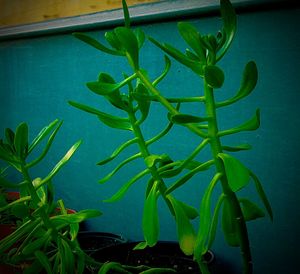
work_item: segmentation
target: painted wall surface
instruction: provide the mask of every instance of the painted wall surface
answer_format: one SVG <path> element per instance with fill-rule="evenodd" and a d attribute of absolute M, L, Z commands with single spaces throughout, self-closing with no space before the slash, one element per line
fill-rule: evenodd
<path fill-rule="evenodd" d="M 99 72 L 109 72 L 119 81 L 122 77 L 119 70 L 129 74 L 131 69 L 118 57 L 112 59 L 77 40 L 72 35 L 60 35 L 39 38 L 0 42 L 0 132 L 6 127 L 14 127 L 24 120 L 30 124 L 33 133 L 37 133 L 44 125 L 57 118 L 64 120 L 64 124 L 45 162 L 34 170 L 36 176 L 45 176 L 55 163 L 76 140 L 83 139 L 83 144 L 65 168 L 55 179 L 55 183 L 58 197 L 63 197 L 68 207 L 77 209 L 96 208 L 103 211 L 103 216 L 88 223 L 88 229 L 122 234 L 129 239 L 138 240 L 142 239 L 141 223 L 142 205 L 145 183 L 139 182 L 130 190 L 123 200 L 114 204 L 107 204 L 100 201 L 109 197 L 135 172 L 142 169 L 142 163 L 122 170 L 109 182 L 103 185 L 97 184 L 98 180 L 109 172 L 114 164 L 108 167 L 96 167 L 96 162 L 108 156 L 121 142 L 130 138 L 129 132 L 121 136 L 119 131 L 104 127 L 96 118 L 71 107 L 67 102 L 71 100 L 102 107 L 107 113 L 111 110 L 101 99 L 89 92 L 85 86 L 86 82 L 95 80 Z M 259 79 L 256 91 L 238 104 L 219 111 L 220 127 L 225 129 L 243 122 L 251 117 L 258 106 L 261 110 L 261 128 L 255 132 L 242 133 L 234 137 L 227 137 L 228 144 L 235 144 L 247 142 L 253 145 L 253 150 L 235 155 L 259 175 L 274 209 L 274 224 L 267 218 L 249 223 L 249 230 L 256 274 L 278 273 L 295 274 L 298 267 L 298 254 L 300 223 L 299 196 L 300 192 L 299 170 L 300 132 L 299 105 L 300 97 L 299 78 L 300 42 L 299 24 L 300 10 L 297 10 L 280 10 L 243 13 L 238 16 L 238 32 L 232 47 L 220 65 L 224 69 L 226 78 L 224 87 L 216 92 L 217 99 L 227 98 L 233 95 L 239 87 L 243 68 L 248 61 L 255 60 L 259 70 Z M 172 65 L 173 76 L 169 76 L 159 87 L 162 92 L 171 96 L 201 92 L 201 81 L 174 61 Z M 196 142 L 190 134 L 183 130 L 178 129 L 160 145 L 152 148 L 152 153 L 158 153 L 162 150 L 177 158 L 187 149 L 192 149 Z M 179 37 L 174 21 L 141 26 L 148 34 L 163 41 L 174 43 L 174 46 L 184 49 L 185 45 Z M 175 195 L 199 208 L 198 200 L 201 196 L 209 178 L 209 173 L 198 176 Z M 147 42 L 143 50 L 142 66 L 148 69 L 151 77 L 156 77 L 163 69 L 163 54 Z M 239 266 L 239 250 L 226 246 L 220 232 L 213 249 L 218 257 L 228 261 L 237 267 Z M 176 240 L 176 232 L 173 221 L 163 204 L 159 207 L 161 219 L 161 227 L 160 238 L 164 240 Z M 148 139 L 165 125 L 161 123 L 166 114 L 156 105 L 153 104 L 154 114 L 151 118 L 154 124 L 144 127 Z M 199 19 L 192 19 L 202 33 L 218 30 L 219 20 L 216 16 Z M 245 194 L 258 201 L 253 184 L 249 184 Z M 105 31 L 90 33 L 100 38 Z"/>

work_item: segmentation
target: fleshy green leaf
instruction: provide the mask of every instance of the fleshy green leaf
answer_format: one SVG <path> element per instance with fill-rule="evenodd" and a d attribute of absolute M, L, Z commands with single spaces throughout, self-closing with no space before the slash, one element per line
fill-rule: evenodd
<path fill-rule="evenodd" d="M 201 117 L 185 114 L 173 114 L 175 115 L 170 115 L 170 121 L 176 124 L 180 124 L 195 123 L 200 123 L 208 120 L 209 119 L 205 117 Z"/>
<path fill-rule="evenodd" d="M 198 62 L 196 62 L 193 60 L 192 60 L 178 50 L 172 46 L 166 43 L 162 44 L 150 37 L 148 39 L 153 43 L 164 51 L 175 59 L 179 62 L 183 64 L 193 70 L 193 71 L 201 76 L 203 75 L 203 65 Z"/>
<path fill-rule="evenodd" d="M 261 110 L 257 109 L 255 115 L 249 120 L 241 125 L 227 130 L 221 131 L 220 131 L 218 135 L 221 136 L 223 136 L 236 133 L 243 131 L 252 131 L 258 129 L 260 125 L 260 111 Z"/>
<path fill-rule="evenodd" d="M 223 153 L 219 153 L 218 156 L 223 162 L 226 173 L 227 180 L 230 187 L 233 192 L 236 192 L 245 187 L 249 182 L 250 176 L 249 171 L 240 161 L 233 157 L 227 154 Z"/>
<path fill-rule="evenodd" d="M 42 129 L 34 139 L 29 146 L 28 152 L 30 153 L 40 142 L 46 138 L 49 133 L 50 135 L 50 133 L 55 127 L 59 128 L 61 126 L 62 122 L 61 122 L 57 119 L 56 119 L 47 126 Z"/>
<path fill-rule="evenodd" d="M 214 65 L 207 65 L 209 66 L 205 66 L 204 73 L 204 78 L 207 84 L 212 88 L 219 88 L 223 85 L 225 77 L 223 71 L 218 67 Z"/>
<path fill-rule="evenodd" d="M 138 41 L 135 35 L 129 28 L 125 27 L 116 27 L 114 31 L 118 39 L 121 43 L 124 50 L 126 51 L 128 60 L 130 64 L 134 69 L 138 69 L 139 67 L 139 48 Z"/>
<path fill-rule="evenodd" d="M 175 216 L 177 228 L 177 233 L 181 250 L 183 251 L 185 255 L 192 255 L 194 251 L 194 247 L 196 238 L 196 234 L 194 229 L 183 207 L 182 208 L 182 203 L 178 202 L 175 198 L 170 195 L 167 196 L 167 197 L 171 203 L 175 213 Z"/>
<path fill-rule="evenodd" d="M 145 34 L 142 30 L 141 28 L 138 28 L 134 30 L 134 33 L 137 39 L 138 43 L 138 47 L 139 49 L 142 48 L 143 45 L 145 40 Z"/>
<path fill-rule="evenodd" d="M 170 157 L 168 157 L 168 156 L 164 154 L 165 155 L 156 155 L 152 154 L 145 158 L 145 162 L 148 168 L 149 168 L 153 167 L 156 163 L 163 160 Z"/>
<path fill-rule="evenodd" d="M 142 113 L 142 117 L 141 121 L 144 121 L 147 117 L 150 109 L 150 105 L 151 101 L 143 98 L 143 96 L 148 96 L 149 94 L 149 93 L 145 86 L 141 83 L 139 83 L 136 88 L 135 90 L 135 94 L 139 95 L 135 97 L 136 100 L 138 104 L 140 112 Z"/>
<path fill-rule="evenodd" d="M 98 274 L 116 273 L 122 273 L 129 274 L 129 272 L 123 268 L 121 264 L 116 262 L 105 262 L 101 267 L 99 270 Z"/>
<path fill-rule="evenodd" d="M 225 34 L 226 39 L 224 44 L 222 48 L 220 50 L 217 60 L 220 60 L 224 55 L 230 46 L 233 40 L 236 30 L 237 21 L 235 12 L 233 7 L 229 0 L 221 0 L 221 15 L 223 22 L 223 31 Z"/>
<path fill-rule="evenodd" d="M 236 152 L 244 150 L 248 150 L 252 148 L 251 145 L 247 144 L 240 144 L 242 145 L 232 146 L 222 146 L 222 149 L 226 151 L 232 152 Z"/>
<path fill-rule="evenodd" d="M 49 174 L 42 180 L 41 180 L 37 186 L 37 188 L 41 186 L 53 178 L 59 171 L 70 159 L 75 152 L 77 150 L 81 143 L 81 141 L 78 141 L 72 146 L 64 156 L 55 166 Z"/>
<path fill-rule="evenodd" d="M 272 222 L 273 220 L 273 214 L 271 205 L 263 188 L 261 183 L 258 178 L 253 172 L 249 171 L 250 173 L 250 175 L 254 181 L 257 193 L 259 194 L 259 196 L 265 207 Z"/>
<path fill-rule="evenodd" d="M 235 247 L 239 246 L 239 240 L 237 234 L 237 224 L 235 219 L 231 211 L 229 202 L 227 198 L 225 198 L 223 203 L 222 222 L 222 228 L 226 242 L 228 243 L 228 245 Z"/>
<path fill-rule="evenodd" d="M 150 247 L 154 246 L 157 242 L 159 234 L 159 221 L 158 216 L 157 199 L 158 197 L 157 192 L 158 182 L 154 182 L 154 183 L 145 201 L 144 208 L 142 226 L 145 240 Z"/>
<path fill-rule="evenodd" d="M 216 234 L 219 217 L 219 213 L 222 205 L 224 201 L 225 195 L 222 193 L 219 198 L 216 204 L 213 215 L 210 229 L 208 243 L 208 248 L 209 250 L 212 246 L 214 242 Z"/>
<path fill-rule="evenodd" d="M 73 37 L 74 36 L 84 42 L 97 49 L 101 51 L 112 55 L 116 55 L 121 56 L 125 55 L 123 52 L 119 51 L 112 50 L 108 48 L 93 38 L 83 33 L 81 33 L 75 32 L 77 33 L 73 33 Z"/>
<path fill-rule="evenodd" d="M 122 49 L 122 48 L 121 44 L 116 35 L 114 32 L 115 31 L 110 31 L 105 33 L 105 38 L 110 45 L 118 51 L 121 51 Z"/>
<path fill-rule="evenodd" d="M 164 58 L 165 62 L 165 66 L 164 70 L 160 76 L 156 79 L 154 79 L 156 80 L 152 82 L 153 86 L 155 86 L 164 79 L 166 75 L 167 75 L 169 71 L 171 66 L 171 62 L 169 58 L 165 55 Z"/>
<path fill-rule="evenodd" d="M 262 209 L 257 206 L 256 204 L 245 198 L 240 198 L 239 201 L 242 206 L 241 208 L 242 210 L 243 215 L 246 221 L 254 220 L 260 218 L 265 217 L 265 214 Z"/>
<path fill-rule="evenodd" d="M 59 215 L 51 217 L 51 219 L 54 223 L 57 222 L 62 221 L 70 224 L 74 224 L 79 223 L 88 219 L 97 217 L 102 215 L 102 213 L 100 211 L 92 209 L 88 209 L 86 210 L 82 210 L 78 212 L 71 214 Z"/>
<path fill-rule="evenodd" d="M 48 273 L 46 274 L 50 274 L 54 273 L 52 271 L 51 264 L 48 258 L 45 254 L 45 253 L 39 250 L 36 250 L 34 254 L 35 256 L 46 271 Z"/>
<path fill-rule="evenodd" d="M 128 8 L 126 1 L 127 0 L 122 0 L 122 5 L 124 17 L 125 23 L 125 27 L 130 28 L 130 16 Z"/>
<path fill-rule="evenodd" d="M 116 149 L 115 150 L 109 157 L 97 163 L 97 165 L 103 165 L 111 161 L 117 157 L 122 151 L 131 145 L 137 143 L 138 138 L 134 138 L 126 142 L 121 145 Z"/>
<path fill-rule="evenodd" d="M 69 104 L 79 109 L 89 113 L 97 115 L 100 120 L 105 124 L 110 127 L 119 129 L 128 130 L 132 131 L 131 123 L 130 125 L 129 119 L 115 116 L 102 112 L 94 108 L 87 106 L 86 105 L 71 101 L 69 101 Z"/>
<path fill-rule="evenodd" d="M 147 243 L 148 242 L 141 242 L 137 244 L 133 249 L 134 250 L 140 250 L 144 249 L 148 246 Z"/>
<path fill-rule="evenodd" d="M 15 134 L 10 128 L 6 128 L 5 131 L 5 135 L 7 143 L 11 146 L 9 147 L 14 147 L 14 144 Z"/>
<path fill-rule="evenodd" d="M 194 26 L 187 22 L 179 22 L 177 26 L 181 35 L 186 42 L 195 52 L 198 55 L 199 59 L 203 62 L 206 60 L 205 53 L 206 50 L 200 35 L 197 30 Z"/>
<path fill-rule="evenodd" d="M 124 196 L 130 187 L 141 178 L 146 175 L 149 174 L 149 170 L 147 169 L 146 169 L 136 175 L 132 178 L 118 190 L 118 192 L 114 194 L 111 198 L 105 200 L 102 202 L 115 202 L 119 200 L 124 197 Z"/>
<path fill-rule="evenodd" d="M 221 107 L 224 106 L 229 105 L 249 95 L 255 87 L 257 83 L 258 77 L 258 73 L 257 68 L 255 62 L 251 61 L 247 63 L 243 72 L 243 76 L 240 87 L 236 95 L 230 99 L 227 100 L 216 104 L 217 107 Z"/>
<path fill-rule="evenodd" d="M 22 123 L 17 127 L 14 140 L 14 144 L 16 151 L 17 155 L 22 159 L 24 159 L 27 157 L 28 147 L 28 127 L 26 123 Z"/>
<path fill-rule="evenodd" d="M 194 252 L 195 256 L 195 258 L 199 258 L 204 255 L 207 251 L 208 247 L 207 243 L 209 235 L 211 223 L 211 197 L 213 193 L 213 191 L 216 185 L 222 176 L 222 174 L 221 173 L 217 173 L 213 178 L 205 191 L 205 192 L 201 201 L 200 210 L 200 225 L 197 236 L 195 248 Z"/>

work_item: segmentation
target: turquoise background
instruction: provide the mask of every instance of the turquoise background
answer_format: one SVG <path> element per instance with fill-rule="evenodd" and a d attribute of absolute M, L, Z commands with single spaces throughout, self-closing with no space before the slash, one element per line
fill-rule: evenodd
<path fill-rule="evenodd" d="M 88 222 L 87 229 L 121 234 L 132 240 L 142 240 L 141 221 L 145 182 L 139 182 L 131 188 L 124 199 L 114 204 L 101 203 L 103 199 L 110 197 L 131 175 L 143 169 L 143 163 L 132 165 L 122 170 L 110 181 L 103 185 L 96 183 L 99 179 L 108 173 L 115 164 L 105 167 L 95 166 L 98 161 L 108 156 L 123 141 L 130 138 L 130 133 L 126 132 L 123 137 L 119 131 L 105 127 L 96 118 L 71 107 L 67 102 L 71 100 L 96 106 L 107 112 L 111 111 L 110 107 L 100 98 L 89 92 L 85 86 L 86 82 L 95 80 L 99 72 L 108 72 L 118 80 L 122 79 L 121 71 L 130 74 L 130 69 L 120 57 L 112 58 L 82 43 L 69 34 L 56 35 L 4 41 L 0 42 L 0 129 L 2 133 L 5 127 L 15 128 L 22 121 L 28 122 L 33 136 L 45 125 L 57 118 L 65 121 L 50 152 L 44 162 L 32 171 L 34 176 L 45 176 L 73 143 L 82 138 L 83 143 L 70 162 L 54 180 L 58 198 L 62 196 L 68 207 L 77 209 L 92 208 L 100 209 L 105 215 Z M 256 90 L 248 97 L 235 105 L 223 109 L 218 112 L 221 130 L 243 123 L 253 115 L 258 106 L 261 110 L 261 126 L 259 130 L 240 134 L 224 138 L 225 144 L 236 144 L 247 142 L 253 145 L 253 150 L 234 154 L 259 176 L 269 197 L 274 213 L 274 223 L 267 218 L 248 223 L 249 231 L 254 260 L 254 273 L 259 274 L 275 273 L 296 274 L 298 267 L 299 236 L 300 226 L 299 193 L 300 112 L 299 63 L 300 57 L 299 8 L 240 13 L 238 17 L 238 32 L 231 48 L 220 64 L 225 73 L 226 80 L 223 88 L 216 91 L 216 98 L 220 100 L 232 96 L 238 89 L 243 68 L 248 61 L 255 60 L 259 71 L 259 79 Z M 159 87 L 163 94 L 170 96 L 198 94 L 201 89 L 201 80 L 173 60 L 171 73 Z M 192 135 L 181 128 L 177 128 L 159 145 L 154 145 L 151 149 L 152 153 L 168 153 L 175 158 L 181 157 L 186 150 L 192 149 L 197 142 Z M 170 42 L 184 51 L 185 46 L 177 31 L 175 21 L 140 25 L 146 33 L 162 41 Z M 211 176 L 209 172 L 198 176 L 191 182 L 175 193 L 176 197 L 183 199 L 196 207 L 206 185 Z M 163 69 L 163 54 L 147 41 L 142 51 L 141 64 L 149 71 L 150 77 L 155 78 Z M 219 232 L 213 250 L 219 259 L 225 260 L 232 264 L 234 269 L 239 269 L 240 260 L 238 249 L 227 247 Z M 174 223 L 163 203 L 159 205 L 161 227 L 160 240 L 176 240 L 176 232 Z M 145 125 L 144 129 L 147 138 L 151 137 L 165 125 L 164 120 L 166 113 L 154 104 L 151 118 L 152 124 Z M 202 33 L 217 31 L 220 23 L 219 17 L 209 16 L 200 19 L 190 18 Z M 243 193 L 259 202 L 252 183 Z M 106 29 L 89 33 L 97 38 L 102 37 Z M 209 155 L 204 150 L 203 159 Z"/>

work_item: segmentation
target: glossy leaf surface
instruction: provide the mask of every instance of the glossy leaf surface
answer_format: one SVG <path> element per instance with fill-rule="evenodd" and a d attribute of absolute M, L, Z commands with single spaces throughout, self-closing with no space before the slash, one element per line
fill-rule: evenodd
<path fill-rule="evenodd" d="M 223 71 L 218 67 L 213 65 L 209 65 L 205 67 L 204 72 L 204 78 L 207 84 L 212 88 L 219 88 L 223 85 L 225 77 Z"/>
<path fill-rule="evenodd" d="M 261 208 L 260 208 L 254 203 L 248 199 L 244 198 L 240 198 L 239 201 L 241 203 L 242 207 L 242 212 L 244 217 L 246 221 L 249 221 L 264 217 L 265 217 L 265 214 Z"/>
<path fill-rule="evenodd" d="M 236 192 L 245 187 L 249 182 L 250 177 L 249 170 L 237 159 L 227 154 L 221 153 L 219 153 L 218 156 L 223 162 L 226 173 L 227 180 L 230 187 L 233 192 Z"/>

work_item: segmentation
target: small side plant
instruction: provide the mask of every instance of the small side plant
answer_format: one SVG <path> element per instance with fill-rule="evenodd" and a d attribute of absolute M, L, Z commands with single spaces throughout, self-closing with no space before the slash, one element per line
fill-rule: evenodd
<path fill-rule="evenodd" d="M 252 181 L 269 217 L 273 218 L 272 210 L 261 183 L 255 174 L 231 153 L 250 149 L 251 145 L 243 144 L 235 146 L 228 146 L 223 143 L 222 137 L 239 133 L 239 132 L 256 130 L 260 124 L 260 110 L 256 111 L 253 117 L 241 125 L 225 130 L 219 130 L 217 110 L 232 105 L 248 96 L 256 86 L 258 74 L 255 62 L 251 61 L 245 65 L 239 89 L 233 97 L 221 102 L 215 101 L 214 90 L 222 88 L 224 81 L 224 73 L 217 63 L 224 57 L 232 42 L 236 32 L 236 14 L 229 0 L 220 0 L 220 6 L 223 28 L 215 34 L 201 34 L 192 24 L 185 22 L 178 22 L 178 30 L 188 47 L 185 54 L 167 43 L 162 43 L 151 37 L 147 37 L 150 42 L 165 53 L 165 69 L 156 79 L 150 79 L 147 70 L 140 66 L 140 57 L 146 36 L 140 28 L 131 28 L 130 18 L 126 2 L 123 0 L 125 26 L 106 32 L 105 36 L 108 46 L 83 33 L 75 33 L 74 36 L 105 54 L 126 58 L 133 72 L 123 74 L 123 79 L 116 81 L 107 73 L 100 73 L 97 81 L 86 83 L 89 90 L 105 99 L 117 111 L 108 114 L 99 109 L 70 100 L 71 105 L 79 109 L 97 116 L 100 121 L 111 128 L 132 132 L 132 138 L 121 145 L 107 158 L 97 164 L 103 165 L 116 160 L 120 154 L 125 153 L 128 147 L 136 146 L 137 151 L 122 161 L 106 176 L 99 181 L 103 183 L 111 179 L 121 168 L 138 159 L 144 159 L 145 169 L 132 176 L 108 202 L 114 202 L 122 198 L 130 187 L 142 179 L 147 181 L 142 224 L 145 241 L 139 244 L 136 249 L 154 246 L 159 238 L 159 220 L 157 204 L 158 199 L 163 199 L 167 205 L 176 222 L 179 245 L 185 254 L 194 256 L 202 273 L 210 273 L 205 260 L 205 254 L 212 246 L 215 238 L 218 222 L 220 218 L 225 239 L 229 246 L 240 247 L 244 274 L 253 273 L 252 260 L 246 222 L 265 216 L 265 212 L 255 203 L 248 198 L 240 197 L 239 191 L 247 186 Z M 170 71 L 171 61 L 169 55 L 203 80 L 203 87 L 196 90 L 193 97 L 168 98 L 165 91 L 161 92 L 157 87 Z M 170 133 L 173 126 L 179 126 L 184 130 L 191 131 L 199 142 L 195 149 L 182 159 L 172 159 L 163 151 L 159 154 L 151 152 L 151 145 L 161 141 L 163 137 Z M 199 210 L 176 198 L 176 190 L 183 187 L 197 174 L 213 168 L 214 173 L 199 201 Z M 147 126 L 151 128 L 151 119 L 148 119 L 153 103 L 160 104 L 168 113 L 165 118 L 166 126 L 161 132 L 146 140 L 142 125 L 148 122 Z M 199 116 L 181 112 L 180 105 L 192 103 L 204 108 L 206 116 Z M 210 147 L 210 157 L 204 162 L 197 161 L 199 155 L 206 147 Z M 222 190 L 216 203 L 212 204 L 212 196 L 217 185 L 221 185 Z M 190 221 L 199 217 L 199 225 L 196 229 Z"/>
<path fill-rule="evenodd" d="M 69 215 L 62 199 L 56 202 L 52 179 L 70 159 L 81 143 L 81 141 L 76 142 L 45 177 L 32 177 L 31 168 L 40 163 L 47 154 L 62 123 L 56 120 L 41 130 L 37 136 L 29 143 L 29 132 L 27 123 L 21 123 L 15 131 L 8 128 L 5 131 L 5 138 L 0 140 L 0 161 L 10 167 L 1 172 L 0 183 L 1 192 L 0 217 L 6 216 L 6 224 L 10 220 L 16 220 L 16 228 L 11 234 L 0 240 L 0 264 L 15 266 L 26 273 L 72 273 L 83 273 L 86 264 L 97 264 L 82 251 L 77 240 L 77 234 L 79 230 L 79 223 L 89 218 L 96 217 L 102 214 L 97 210 L 83 210 Z M 8 201 L 4 198 L 8 190 L 19 191 L 20 197 L 13 201 Z M 19 178 L 11 182 L 6 175 L 12 168 L 16 170 L 20 177 L 14 172 L 12 178 Z M 45 143 L 38 156 L 32 158 L 32 152 Z"/>

